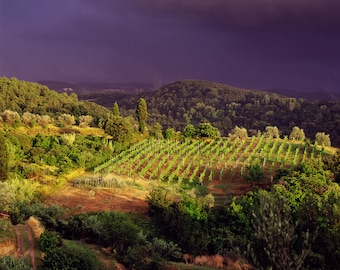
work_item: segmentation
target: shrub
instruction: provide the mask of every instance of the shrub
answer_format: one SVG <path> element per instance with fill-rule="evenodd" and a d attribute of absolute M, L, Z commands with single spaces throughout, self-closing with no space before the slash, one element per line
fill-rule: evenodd
<path fill-rule="evenodd" d="M 91 125 L 93 121 L 93 117 L 90 115 L 83 115 L 79 117 L 79 126 L 82 127 L 87 127 Z"/>
<path fill-rule="evenodd" d="M 75 117 L 73 115 L 67 114 L 61 114 L 58 118 L 58 122 L 61 127 L 66 126 L 74 125 L 75 123 Z"/>
<path fill-rule="evenodd" d="M 4 122 L 12 126 L 13 126 L 20 123 L 21 119 L 19 114 L 17 112 L 9 110 L 5 110 L 2 115 L 2 118 Z"/>
<path fill-rule="evenodd" d="M 3 256 L 5 257 L 0 257 L 0 269 L 7 270 L 33 270 L 33 268 L 27 263 L 26 259 L 22 258 L 15 258 L 11 256 Z"/>
<path fill-rule="evenodd" d="M 263 167 L 258 163 L 252 163 L 248 169 L 246 176 L 245 174 L 245 178 L 247 181 L 254 182 L 262 182 L 265 178 Z"/>
<path fill-rule="evenodd" d="M 61 237 L 57 233 L 45 231 L 41 236 L 40 241 L 41 248 L 44 253 L 43 260 L 42 259 L 45 268 L 53 270 L 66 269 L 76 269 L 83 270 L 102 269 L 103 266 L 96 257 L 91 250 L 84 247 L 73 242 L 69 241 L 61 241 Z"/>
<path fill-rule="evenodd" d="M 230 135 L 241 138 L 244 139 L 242 138 L 246 138 L 248 137 L 248 133 L 246 128 L 235 126 L 235 128 L 233 129 L 231 134 Z"/>
<path fill-rule="evenodd" d="M 325 146 L 331 146 L 330 134 L 329 136 L 329 134 L 325 134 L 325 132 L 317 132 L 315 136 L 315 142 L 320 145 Z"/>

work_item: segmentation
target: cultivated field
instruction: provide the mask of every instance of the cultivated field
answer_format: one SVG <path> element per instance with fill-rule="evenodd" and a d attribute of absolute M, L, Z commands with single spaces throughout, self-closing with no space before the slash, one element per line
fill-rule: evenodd
<path fill-rule="evenodd" d="M 246 139 L 234 138 L 223 138 L 211 140 L 189 140 L 183 141 L 161 140 L 152 139 L 142 141 L 134 145 L 129 149 L 120 153 L 94 169 L 95 173 L 102 175 L 113 173 L 126 176 L 143 178 L 151 180 L 161 180 L 167 182 L 176 182 L 180 183 L 184 181 L 191 183 L 199 183 L 206 184 L 215 180 L 220 180 L 229 181 L 240 176 L 244 176 L 251 165 L 255 163 L 259 164 L 263 169 L 267 177 L 271 177 L 279 167 L 291 170 L 298 164 L 309 159 L 319 159 L 326 153 L 324 149 L 315 145 L 308 145 L 303 142 L 291 141 L 286 138 L 284 139 L 258 137 L 254 137 Z M 115 178 L 104 179 L 99 177 L 94 179 L 84 179 L 81 184 L 108 187 L 115 187 Z"/>

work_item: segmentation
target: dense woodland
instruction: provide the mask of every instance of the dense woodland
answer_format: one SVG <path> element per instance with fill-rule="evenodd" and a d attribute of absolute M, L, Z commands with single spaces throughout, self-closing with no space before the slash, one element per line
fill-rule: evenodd
<path fill-rule="evenodd" d="M 340 269 L 340 153 L 329 145 L 339 145 L 339 103 L 311 102 L 282 97 L 275 94 L 242 90 L 205 82 L 188 81 L 171 84 L 153 93 L 121 99 L 115 104 L 115 96 L 107 108 L 87 101 L 79 101 L 75 94 L 58 94 L 39 84 L 4 78 L 0 78 L 0 211 L 9 215 L 9 220 L 0 218 L 0 240 L 14 238 L 12 225 L 24 223 L 32 216 L 46 228 L 39 238 L 39 248 L 43 254 L 39 267 L 43 269 L 109 269 L 87 244 L 99 246 L 109 252 L 109 261 L 123 263 L 127 269 L 166 269 L 168 262 L 176 263 L 176 269 L 188 269 L 184 263 L 180 264 L 183 254 L 191 254 L 196 260 L 191 269 L 200 269 L 199 264 L 212 268 L 219 266 L 217 254 L 229 259 L 223 263 L 227 269 L 245 269 L 250 266 L 256 269 Z M 145 199 L 148 205 L 146 213 L 124 213 L 113 211 L 75 214 L 74 209 L 67 209 L 57 205 L 47 206 L 43 201 L 70 181 L 69 175 L 78 170 L 102 175 L 96 181 L 96 185 L 102 184 L 107 169 L 124 172 L 128 160 L 132 161 L 129 171 L 131 177 L 144 177 L 152 171 L 145 170 L 146 164 L 168 162 L 169 172 L 147 179 L 156 185 Z M 216 177 L 221 175 L 228 164 L 244 164 L 244 178 L 253 184 L 253 190 L 241 196 L 230 196 L 217 203 L 214 196 L 204 188 L 214 168 Z M 0 257 L 0 269 L 33 269 L 26 260 L 10 256 Z M 109 187 L 119 189 L 122 185 L 140 188 L 134 181 L 124 183 L 116 181 Z M 198 172 L 191 178 L 196 159 Z M 189 164 L 189 173 L 185 174 L 184 164 Z M 136 167 L 140 170 L 133 174 L 131 169 Z M 259 185 L 267 180 L 266 186 Z"/>
<path fill-rule="evenodd" d="M 263 131 L 266 126 L 277 126 L 281 132 L 281 136 L 289 134 L 292 127 L 297 126 L 303 129 L 307 138 L 314 139 L 316 132 L 324 132 L 330 135 L 333 145 L 339 147 L 340 143 L 340 102 L 318 101 L 313 102 L 302 99 L 290 98 L 267 92 L 246 90 L 210 82 L 189 80 L 176 82 L 165 86 L 153 92 L 148 92 L 133 96 L 110 93 L 100 93 L 100 96 L 95 93 L 80 95 L 80 99 L 90 99 L 109 108 L 116 101 L 122 110 L 133 111 L 137 100 L 141 97 L 145 98 L 149 107 L 150 121 L 159 122 L 166 128 L 172 127 L 181 132 L 188 123 L 196 125 L 203 121 L 209 122 L 220 130 L 223 136 L 227 136 L 235 126 L 243 127 L 256 134 L 258 130 Z"/>

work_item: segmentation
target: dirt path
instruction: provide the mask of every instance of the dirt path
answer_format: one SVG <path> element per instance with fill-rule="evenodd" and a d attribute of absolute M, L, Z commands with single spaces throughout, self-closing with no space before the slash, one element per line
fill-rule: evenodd
<path fill-rule="evenodd" d="M 29 251 L 31 258 L 32 266 L 34 270 L 38 269 L 37 268 L 35 258 L 34 245 L 34 241 L 32 236 L 32 232 L 29 226 L 27 224 L 25 227 L 26 229 L 27 237 L 29 245 Z"/>
<path fill-rule="evenodd" d="M 29 256 L 31 261 L 32 267 L 35 270 L 37 269 L 35 257 L 34 246 L 34 241 L 33 239 L 31 230 L 29 226 L 27 225 L 26 225 L 19 224 L 14 226 L 15 231 L 17 240 L 17 256 L 22 257 L 20 258 L 25 258 Z M 26 240 L 28 243 L 28 250 L 25 250 L 25 244 Z"/>
<path fill-rule="evenodd" d="M 22 230 L 18 227 L 22 225 L 18 225 L 14 226 L 14 227 L 16 235 L 17 243 L 17 255 L 20 257 L 24 257 L 24 253 L 23 238 L 21 231 Z"/>

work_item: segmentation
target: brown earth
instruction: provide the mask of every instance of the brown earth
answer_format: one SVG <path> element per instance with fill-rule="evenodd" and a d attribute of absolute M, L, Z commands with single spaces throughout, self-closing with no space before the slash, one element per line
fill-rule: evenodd
<path fill-rule="evenodd" d="M 14 226 L 15 232 L 16 233 L 17 245 L 16 255 L 22 258 L 30 258 L 30 261 L 33 269 L 36 270 L 37 268 L 36 259 L 35 261 L 34 241 L 32 235 L 31 228 L 27 225 L 26 225 L 19 224 Z M 26 241 L 28 244 L 28 250 L 25 246 Z M 26 240 L 24 236 L 28 237 L 27 238 Z"/>
<path fill-rule="evenodd" d="M 72 183 L 68 183 L 44 202 L 48 205 L 57 204 L 73 210 L 76 213 L 84 212 L 107 211 L 116 210 L 114 211 L 131 212 L 146 212 L 147 206 L 145 199 L 149 192 L 148 187 L 144 190 L 140 190 L 135 187 L 117 188 L 93 188 L 93 189 L 74 187 Z"/>
<path fill-rule="evenodd" d="M 152 188 L 158 185 L 156 181 L 141 179 L 134 179 L 123 176 L 114 175 L 114 177 L 126 182 L 130 183 L 124 187 L 116 188 L 84 188 L 76 187 L 70 182 L 66 184 L 57 192 L 45 200 L 45 204 L 50 205 L 57 204 L 73 210 L 76 213 L 86 212 L 107 211 L 137 212 L 146 213 L 148 205 L 145 200 Z M 232 196 L 240 196 L 255 188 L 255 185 L 246 181 L 243 177 L 239 175 L 239 171 L 235 171 L 234 175 L 231 179 L 215 180 L 205 183 L 208 193 L 212 193 L 216 199 L 216 203 L 224 203 L 226 198 Z M 266 183 L 262 183 L 260 187 L 264 187 L 270 184 L 268 180 Z"/>

